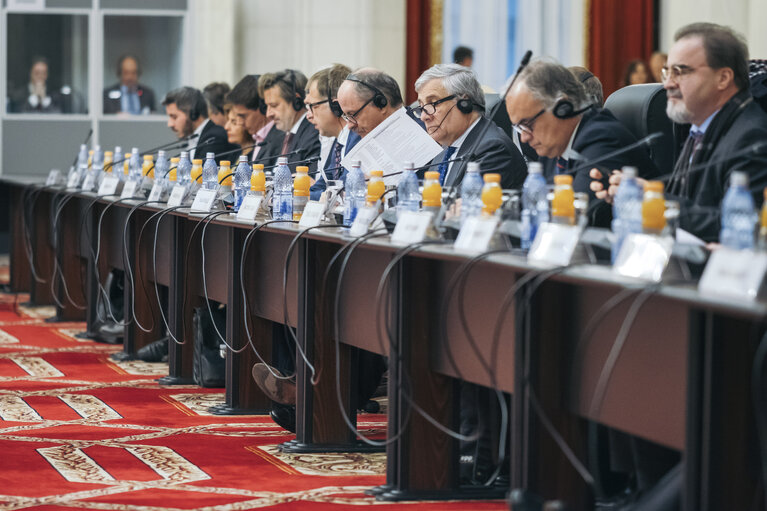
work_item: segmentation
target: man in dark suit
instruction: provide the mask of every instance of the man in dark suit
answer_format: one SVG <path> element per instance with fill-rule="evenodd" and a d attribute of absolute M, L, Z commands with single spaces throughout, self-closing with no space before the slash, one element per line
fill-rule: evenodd
<path fill-rule="evenodd" d="M 196 133 L 197 137 L 190 139 L 188 145 L 191 159 L 204 159 L 206 153 L 211 152 L 216 154 L 215 158 L 217 163 L 222 160 L 231 160 L 235 153 L 222 154 L 231 151 L 236 150 L 240 147 L 229 143 L 225 129 L 211 122 L 207 117 L 207 105 L 201 91 L 191 87 L 182 87 L 171 91 L 167 94 L 162 103 L 165 107 L 168 118 L 167 126 L 181 139 Z"/>
<path fill-rule="evenodd" d="M 678 30 L 663 73 L 668 100 L 667 113 L 672 121 L 679 124 L 691 124 L 690 133 L 667 186 L 667 196 L 680 202 L 680 227 L 709 242 L 718 241 L 721 224 L 720 204 L 729 185 L 729 178 L 731 170 L 740 170 L 748 173 L 750 190 L 757 205 L 763 201 L 763 190 L 767 183 L 767 155 L 763 149 L 757 152 L 747 150 L 753 144 L 767 140 L 767 115 L 752 99 L 749 89 L 748 64 L 748 49 L 742 37 L 726 27 L 708 23 L 694 23 Z M 608 190 L 601 181 L 591 184 L 598 196 L 611 202 L 620 181 L 620 172 L 613 172 Z M 601 179 L 604 173 L 594 170 L 591 175 Z"/>
<path fill-rule="evenodd" d="M 342 112 L 337 100 L 338 88 L 351 71 L 349 67 L 339 64 L 328 67 L 317 72 L 309 78 L 307 93 L 304 101 L 307 107 L 307 118 L 317 129 L 321 136 L 333 138 L 327 156 L 319 163 L 325 174 L 318 173 L 316 180 L 310 190 L 312 200 L 318 200 L 327 186 L 325 175 L 328 179 L 345 181 L 347 170 L 340 165 L 341 159 L 361 138 L 355 133 L 350 131 L 341 116 Z"/>
<path fill-rule="evenodd" d="M 263 74 L 258 81 L 258 94 L 263 98 L 266 105 L 266 117 L 274 122 L 276 127 L 285 133 L 279 154 L 289 154 L 288 159 L 292 171 L 295 171 L 296 162 L 320 156 L 321 144 L 317 130 L 306 118 L 306 108 L 304 104 L 305 89 L 307 80 L 304 74 L 296 70 L 287 69 L 279 72 Z M 308 165 L 312 173 L 317 167 L 316 161 Z"/>
<path fill-rule="evenodd" d="M 266 117 L 267 106 L 258 92 L 258 81 L 261 75 L 247 75 L 240 80 L 229 93 L 226 98 L 226 102 L 232 104 L 232 108 L 242 124 L 253 137 L 253 143 L 257 144 L 251 154 L 251 163 L 259 163 L 265 166 L 271 166 L 276 162 L 276 158 L 280 151 L 286 133 L 277 128 L 274 122 Z"/>
<path fill-rule="evenodd" d="M 117 74 L 120 82 L 104 90 L 103 97 L 103 114 L 121 113 L 134 115 L 147 114 L 155 110 L 155 96 L 152 89 L 143 85 L 138 82 L 141 72 L 140 63 L 134 55 L 122 55 L 118 61 Z"/>
<path fill-rule="evenodd" d="M 440 173 L 440 179 L 444 187 L 458 187 L 463 179 L 469 158 L 480 162 L 480 173 L 492 172 L 501 174 L 501 187 L 506 188 L 521 188 L 527 174 L 526 164 L 521 154 L 510 138 L 497 126 L 481 115 L 485 108 L 485 98 L 475 73 L 469 68 L 456 64 L 438 64 L 424 72 L 415 83 L 419 106 L 412 110 L 424 123 L 427 131 L 432 138 L 445 148 L 432 162 Z M 461 157 L 468 159 L 453 162 L 449 161 Z M 422 177 L 425 170 L 421 170 L 418 177 Z"/>

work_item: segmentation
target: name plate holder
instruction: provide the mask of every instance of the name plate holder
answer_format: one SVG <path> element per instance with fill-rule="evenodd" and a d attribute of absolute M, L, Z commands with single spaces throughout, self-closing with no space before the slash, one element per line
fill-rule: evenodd
<path fill-rule="evenodd" d="M 201 188 L 197 193 L 191 207 L 191 212 L 195 213 L 208 213 L 212 210 L 213 205 L 217 198 L 218 191 L 215 189 L 211 189 Z"/>
<path fill-rule="evenodd" d="M 120 196 L 120 199 L 139 198 L 137 193 L 138 189 L 138 182 L 134 180 L 132 181 L 126 181 Z"/>
<path fill-rule="evenodd" d="M 699 291 L 704 294 L 715 296 L 725 296 L 747 301 L 754 301 L 761 295 L 765 274 L 767 270 L 767 253 L 750 250 L 738 250 L 722 247 L 712 252 L 699 282 Z"/>
<path fill-rule="evenodd" d="M 183 205 L 185 201 L 184 200 L 187 194 L 187 186 L 180 184 L 175 184 L 172 189 L 167 204 L 168 207 L 178 207 Z"/>
<path fill-rule="evenodd" d="M 80 180 L 80 170 L 73 170 L 69 175 L 67 181 L 66 188 L 71 189 L 77 188 Z"/>
<path fill-rule="evenodd" d="M 117 192 L 118 185 L 121 183 L 119 177 L 111 173 L 107 173 L 104 177 L 99 187 L 97 194 L 100 196 L 115 195 Z"/>
<path fill-rule="evenodd" d="M 673 239 L 668 236 L 661 236 L 645 234 L 631 234 L 625 238 L 620 251 L 613 266 L 613 271 L 620 275 L 659 283 L 667 273 L 671 256 L 673 245 Z"/>
<path fill-rule="evenodd" d="M 236 216 L 237 221 L 255 222 L 255 219 L 261 207 L 263 200 L 263 196 L 251 195 L 249 194 L 244 197 Z"/>
<path fill-rule="evenodd" d="M 158 181 L 155 181 L 151 189 L 150 193 L 148 197 L 148 201 L 154 202 L 161 201 L 165 195 L 165 189 L 164 184 Z"/>
<path fill-rule="evenodd" d="M 321 223 L 324 215 L 326 204 L 314 201 L 309 201 L 306 205 L 298 224 L 299 228 L 304 229 L 317 226 Z"/>
<path fill-rule="evenodd" d="M 93 171 L 87 171 L 86 175 L 82 185 L 81 190 L 85 192 L 89 192 L 93 191 L 96 187 L 96 173 Z"/>
<path fill-rule="evenodd" d="M 469 253 L 479 253 L 486 252 L 495 233 L 499 223 L 499 218 L 494 216 L 490 217 L 483 217 L 478 216 L 467 218 L 461 227 L 458 235 L 454 243 L 454 250 Z"/>
<path fill-rule="evenodd" d="M 365 206 L 359 209 L 355 218 L 349 230 L 350 236 L 359 237 L 367 234 L 373 221 L 374 221 L 378 214 L 378 204 L 376 201 L 376 206 Z"/>
<path fill-rule="evenodd" d="M 528 253 L 528 261 L 548 266 L 566 266 L 588 260 L 585 251 L 580 243 L 580 238 L 583 231 L 582 227 L 575 225 L 548 223 L 540 224 L 532 245 Z"/>
<path fill-rule="evenodd" d="M 405 211 L 400 216 L 391 237 L 391 243 L 397 245 L 405 246 L 421 242 L 425 239 L 427 231 L 432 221 L 433 213 L 425 211 Z"/>
<path fill-rule="evenodd" d="M 60 169 L 51 169 L 45 183 L 46 186 L 53 186 L 61 184 L 62 178 Z"/>

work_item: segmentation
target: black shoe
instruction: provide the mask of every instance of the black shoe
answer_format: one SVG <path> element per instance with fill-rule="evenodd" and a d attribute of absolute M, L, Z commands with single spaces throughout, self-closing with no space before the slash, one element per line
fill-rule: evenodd
<path fill-rule="evenodd" d="M 131 361 L 136 359 L 135 355 L 123 351 L 115 353 L 111 354 L 109 358 L 114 361 L 122 362 L 123 361 Z"/>
<path fill-rule="evenodd" d="M 97 341 L 109 344 L 123 344 L 124 326 L 114 322 L 107 322 L 98 327 L 96 331 L 98 337 Z"/>
<path fill-rule="evenodd" d="M 295 407 L 291 406 L 282 405 L 278 403 L 274 403 L 271 411 L 270 416 L 274 422 L 284 429 L 292 433 L 296 433 L 296 414 Z"/>
<path fill-rule="evenodd" d="M 164 337 L 147 345 L 138 350 L 136 354 L 136 358 L 145 362 L 161 362 L 168 354 L 169 346 L 168 348 L 169 339 L 168 337 Z"/>

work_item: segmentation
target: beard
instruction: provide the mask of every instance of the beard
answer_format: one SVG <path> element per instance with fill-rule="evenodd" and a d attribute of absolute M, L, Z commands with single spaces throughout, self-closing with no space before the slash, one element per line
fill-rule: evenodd
<path fill-rule="evenodd" d="M 688 124 L 692 122 L 692 114 L 680 98 L 676 98 L 676 101 L 670 101 L 674 97 L 669 95 L 666 111 L 667 115 L 672 122 L 679 124 Z"/>

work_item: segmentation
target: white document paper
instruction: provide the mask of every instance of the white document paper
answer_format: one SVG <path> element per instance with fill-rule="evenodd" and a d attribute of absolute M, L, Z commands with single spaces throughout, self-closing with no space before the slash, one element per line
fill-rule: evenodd
<path fill-rule="evenodd" d="M 404 108 L 401 108 L 386 119 L 367 135 L 358 142 L 343 158 L 341 163 L 346 168 L 351 168 L 351 161 L 356 160 L 361 161 L 362 168 L 367 174 L 371 170 L 384 170 L 384 184 L 389 185 L 396 185 L 399 181 L 401 175 L 388 175 L 401 172 L 403 161 L 413 161 L 416 167 L 424 165 L 432 161 L 436 155 L 442 151 L 442 147 L 431 138 L 421 126 L 408 116 Z"/>

